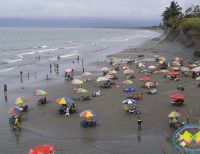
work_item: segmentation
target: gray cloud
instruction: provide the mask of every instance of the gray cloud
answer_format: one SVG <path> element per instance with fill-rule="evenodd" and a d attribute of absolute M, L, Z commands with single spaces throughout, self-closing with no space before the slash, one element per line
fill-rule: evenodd
<path fill-rule="evenodd" d="M 118 18 L 118 17 L 122 18 L 145 19 L 152 20 L 156 20 L 160 19 L 160 16 L 166 6 L 168 6 L 171 0 L 0 0 L 0 17 L 11 17 L 34 18 L 57 18 L 80 17 L 105 17 L 109 18 L 111 17 Z M 194 4 L 198 4 L 197 0 L 177 0 L 178 3 L 185 9 Z"/>

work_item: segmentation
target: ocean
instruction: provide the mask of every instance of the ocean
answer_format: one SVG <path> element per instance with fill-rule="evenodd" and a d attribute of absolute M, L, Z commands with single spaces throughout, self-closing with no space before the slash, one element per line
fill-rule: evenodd
<path fill-rule="evenodd" d="M 118 52 L 124 49 L 136 47 L 147 40 L 152 39 L 159 36 L 161 34 L 156 31 L 144 29 L 117 29 L 95 28 L 0 28 L 0 71 L 1 85 L 9 81 L 10 83 L 8 76 L 15 78 L 21 70 L 25 72 L 29 71 L 30 75 L 37 71 L 38 74 L 43 73 L 48 65 L 57 61 L 57 56 L 61 56 L 62 63 L 66 63 L 66 65 L 78 56 L 83 59 L 86 64 L 92 61 L 100 60 L 104 59 L 106 55 Z M 41 60 L 35 60 L 39 56 Z"/>

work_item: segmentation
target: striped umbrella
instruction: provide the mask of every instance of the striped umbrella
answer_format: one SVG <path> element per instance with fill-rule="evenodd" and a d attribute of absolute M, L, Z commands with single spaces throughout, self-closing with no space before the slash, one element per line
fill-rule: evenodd
<path fill-rule="evenodd" d="M 83 118 L 91 118 L 96 117 L 96 112 L 95 112 L 91 110 L 87 110 L 83 111 L 80 113 L 80 117 Z"/>
<path fill-rule="evenodd" d="M 65 97 L 56 99 L 56 103 L 60 105 L 66 105 L 64 104 L 69 105 L 71 106 L 73 102 L 71 99 L 67 98 L 63 98 Z"/>
<path fill-rule="evenodd" d="M 136 101 L 132 99 L 127 99 L 122 102 L 122 103 L 126 105 L 136 104 Z"/>
<path fill-rule="evenodd" d="M 83 81 L 78 79 L 74 79 L 73 81 L 72 79 L 72 84 L 77 84 L 75 85 L 79 84 L 83 84 Z"/>
<path fill-rule="evenodd" d="M 15 103 L 16 105 L 20 105 L 26 103 L 30 101 L 30 98 L 27 98 L 23 96 L 21 97 L 19 97 L 17 98 Z"/>
<path fill-rule="evenodd" d="M 181 113 L 176 111 L 173 111 L 169 113 L 168 117 L 171 118 L 176 118 L 182 116 L 182 114 Z"/>
<path fill-rule="evenodd" d="M 47 92 L 43 90 L 35 90 L 33 93 L 34 96 L 43 96 L 47 95 Z"/>
<path fill-rule="evenodd" d="M 125 80 L 124 82 L 123 80 L 123 84 L 125 84 L 129 85 L 133 84 L 133 81 L 129 80 Z"/>
<path fill-rule="evenodd" d="M 15 107 L 11 108 L 8 112 L 10 114 L 20 114 L 22 112 L 23 108 Z"/>

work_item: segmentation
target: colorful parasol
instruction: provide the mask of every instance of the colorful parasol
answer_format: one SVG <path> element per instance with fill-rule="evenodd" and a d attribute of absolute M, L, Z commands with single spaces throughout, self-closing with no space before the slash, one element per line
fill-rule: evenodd
<path fill-rule="evenodd" d="M 184 133 L 179 135 L 179 141 L 184 141 L 185 143 L 185 145 L 189 145 L 193 139 L 193 135 L 187 130 L 186 129 Z"/>
<path fill-rule="evenodd" d="M 23 108 L 15 107 L 11 108 L 8 112 L 10 114 L 20 114 L 22 112 Z"/>
<path fill-rule="evenodd" d="M 56 99 L 56 103 L 60 105 L 66 105 L 64 104 L 69 105 L 71 106 L 73 102 L 71 99 L 67 98 L 63 98 L 65 97 Z"/>
<path fill-rule="evenodd" d="M 179 71 L 180 68 L 178 67 L 171 67 L 170 69 L 173 71 Z"/>
<path fill-rule="evenodd" d="M 150 69 L 156 69 L 156 66 L 155 65 L 151 65 L 147 68 Z"/>
<path fill-rule="evenodd" d="M 126 69 L 123 73 L 124 75 L 127 74 L 133 74 L 134 72 L 134 71 L 130 69 Z"/>
<path fill-rule="evenodd" d="M 110 80 L 106 77 L 99 77 L 98 79 L 97 77 L 97 82 L 107 81 Z"/>
<path fill-rule="evenodd" d="M 80 113 L 80 115 L 81 118 L 91 118 L 96 117 L 96 112 L 95 112 L 91 110 L 86 110 Z"/>
<path fill-rule="evenodd" d="M 101 68 L 101 72 L 102 71 L 106 72 L 109 71 L 109 68 L 105 67 Z"/>
<path fill-rule="evenodd" d="M 75 90 L 77 93 L 82 93 L 83 94 L 89 92 L 85 89 L 83 88 L 79 88 Z"/>
<path fill-rule="evenodd" d="M 132 99 L 127 99 L 122 102 L 122 103 L 126 105 L 136 104 L 136 101 Z"/>
<path fill-rule="evenodd" d="M 193 72 L 200 72 L 200 67 L 196 67 L 191 70 Z"/>
<path fill-rule="evenodd" d="M 196 80 L 200 81 L 200 76 L 196 78 Z"/>
<path fill-rule="evenodd" d="M 123 80 L 123 84 L 125 84 L 129 85 L 133 84 L 133 81 L 129 80 L 125 80 L 124 82 Z"/>
<path fill-rule="evenodd" d="M 47 92 L 43 90 L 35 90 L 33 93 L 34 96 L 43 96 L 47 95 Z"/>
<path fill-rule="evenodd" d="M 93 74 L 89 72 L 85 72 L 81 75 L 84 77 L 91 76 Z"/>
<path fill-rule="evenodd" d="M 83 84 L 83 81 L 78 79 L 74 79 L 73 81 L 72 79 L 72 84 L 77 84 L 75 85 L 79 84 Z"/>
<path fill-rule="evenodd" d="M 135 90 L 135 89 L 131 87 L 126 87 L 128 88 L 124 88 L 123 91 L 123 92 L 128 93 L 134 92 Z"/>
<path fill-rule="evenodd" d="M 170 95 L 169 96 L 169 97 L 175 99 L 180 100 L 184 100 L 184 95 L 183 95 L 179 93 L 174 93 Z"/>
<path fill-rule="evenodd" d="M 66 73 L 70 73 L 74 70 L 72 68 L 68 68 L 66 69 L 65 70 Z"/>
<path fill-rule="evenodd" d="M 139 79 L 141 81 L 149 81 L 150 79 L 150 77 L 144 76 Z"/>
<path fill-rule="evenodd" d="M 168 72 L 168 75 L 173 76 L 178 75 L 178 72 Z"/>
<path fill-rule="evenodd" d="M 182 67 L 181 66 L 180 71 L 185 72 L 186 72 L 190 71 L 190 69 L 186 67 Z"/>
<path fill-rule="evenodd" d="M 53 154 L 55 151 L 55 147 L 51 145 L 47 144 L 48 145 L 43 145 L 35 147 L 36 148 L 32 148 L 29 150 L 29 154 Z"/>
<path fill-rule="evenodd" d="M 171 118 L 176 118 L 182 116 L 183 116 L 183 114 L 179 112 L 175 111 L 173 111 L 169 113 L 168 117 Z"/>
<path fill-rule="evenodd" d="M 20 105 L 26 103 L 30 101 L 30 98 L 27 98 L 23 96 L 21 97 L 19 97 L 17 98 L 15 103 L 16 105 Z"/>

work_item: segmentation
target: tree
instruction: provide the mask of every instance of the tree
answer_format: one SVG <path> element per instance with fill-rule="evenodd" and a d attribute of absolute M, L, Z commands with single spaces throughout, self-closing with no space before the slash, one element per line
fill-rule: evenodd
<path fill-rule="evenodd" d="M 172 27 L 173 23 L 169 22 L 172 21 L 177 20 L 181 18 L 183 15 L 181 11 L 182 9 L 178 4 L 177 2 L 173 1 L 170 3 L 170 7 L 166 7 L 166 8 L 162 15 L 163 19 L 163 24 L 168 27 Z"/>

